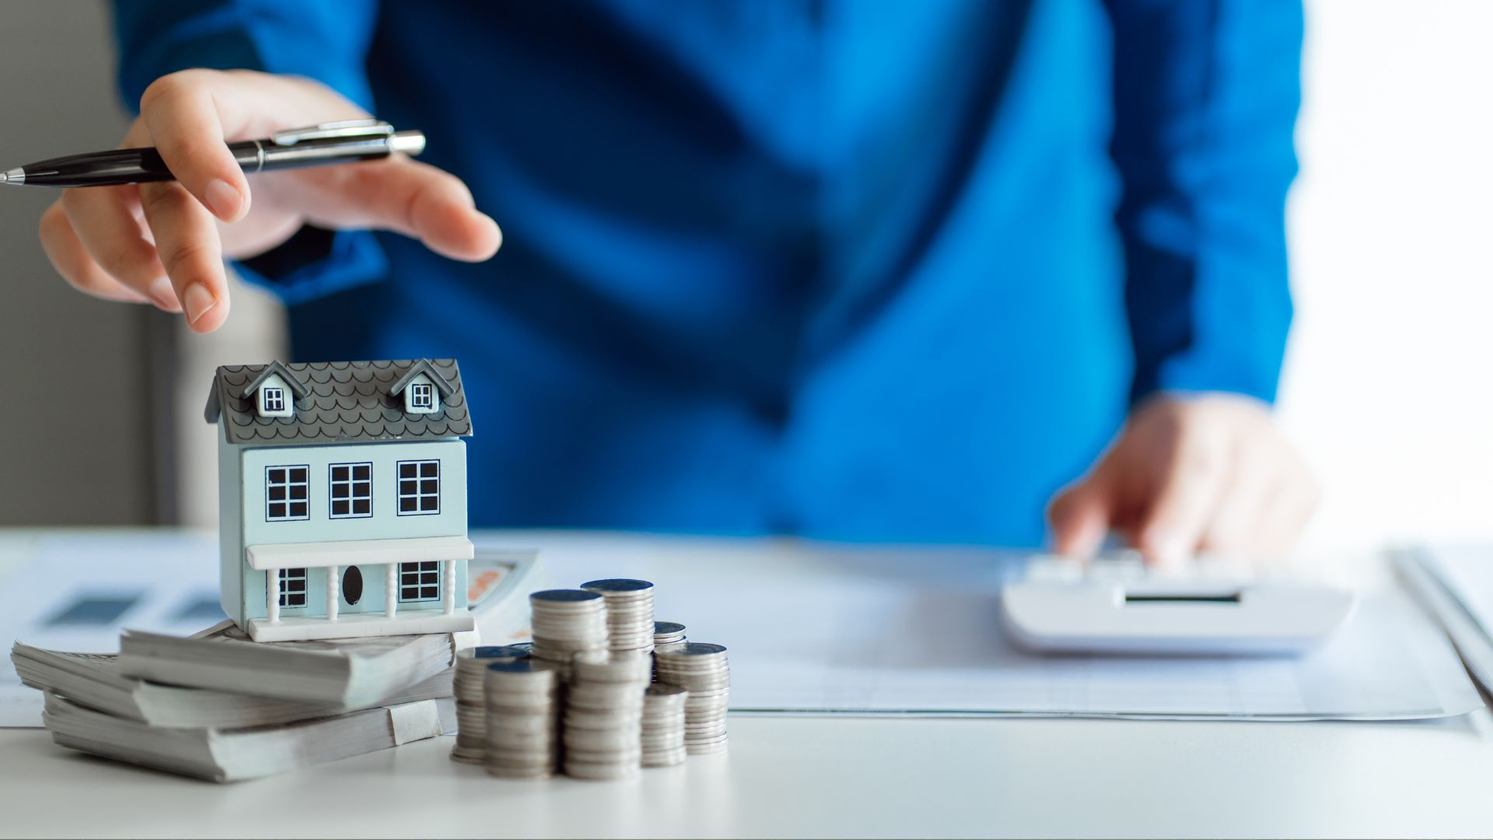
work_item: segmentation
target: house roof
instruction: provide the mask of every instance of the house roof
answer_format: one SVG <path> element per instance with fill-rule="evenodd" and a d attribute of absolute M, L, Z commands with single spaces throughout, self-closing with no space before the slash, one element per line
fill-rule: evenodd
<path fill-rule="evenodd" d="M 221 420 L 229 444 L 278 445 L 389 441 L 471 436 L 472 430 L 457 363 L 454 359 L 271 364 L 218 367 L 204 414 L 208 423 Z M 292 417 L 259 417 L 253 391 L 269 373 L 279 374 L 294 394 L 295 411 Z M 425 371 L 442 394 L 439 410 L 430 414 L 406 414 L 402 389 L 394 387 Z"/>

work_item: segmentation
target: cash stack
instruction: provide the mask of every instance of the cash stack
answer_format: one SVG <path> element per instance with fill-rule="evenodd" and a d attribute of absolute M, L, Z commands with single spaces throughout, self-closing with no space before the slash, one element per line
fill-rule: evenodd
<path fill-rule="evenodd" d="M 43 723 L 60 746 L 171 772 L 221 782 L 263 777 L 387 748 L 455 731 L 457 717 L 452 695 L 455 639 L 450 633 L 306 642 L 256 643 L 228 621 L 188 638 L 124 631 L 119 654 L 85 654 L 41 649 L 16 642 L 11 659 L 23 682 L 46 693 Z"/>

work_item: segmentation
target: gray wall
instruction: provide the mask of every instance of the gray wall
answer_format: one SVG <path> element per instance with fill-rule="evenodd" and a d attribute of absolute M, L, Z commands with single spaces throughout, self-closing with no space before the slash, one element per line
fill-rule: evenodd
<path fill-rule="evenodd" d="M 169 319 L 149 309 L 94 300 L 71 290 L 51 269 L 35 235 L 40 214 L 57 194 L 44 188 L 0 187 L 0 252 L 4 258 L 0 288 L 0 352 L 5 360 L 4 401 L 0 422 L 0 525 L 145 523 L 157 519 L 157 449 L 152 412 L 156 379 L 148 375 L 155 336 L 169 336 Z M 23 0 L 5 3 L 0 42 L 0 169 L 68 152 L 114 147 L 127 123 L 112 91 L 112 64 L 105 6 L 97 3 Z"/>
<path fill-rule="evenodd" d="M 178 318 L 148 308 L 96 300 L 71 290 L 52 270 L 36 238 L 37 221 L 57 193 L 40 188 L 0 187 L 0 253 L 6 257 L 0 280 L 0 355 L 9 364 L 2 391 L 9 406 L 25 406 L 0 413 L 0 525 L 217 524 L 215 431 L 200 416 L 215 365 L 253 363 L 285 357 L 283 311 L 271 298 L 230 279 L 233 313 L 226 326 L 208 337 L 191 334 Z M 0 26 L 0 167 L 9 167 L 60 154 L 110 148 L 118 143 L 129 123 L 113 91 L 113 67 L 107 3 L 78 0 L 8 0 Z"/>

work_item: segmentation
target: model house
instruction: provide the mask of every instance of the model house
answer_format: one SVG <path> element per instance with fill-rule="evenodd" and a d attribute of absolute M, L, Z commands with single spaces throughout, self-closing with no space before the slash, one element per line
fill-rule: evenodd
<path fill-rule="evenodd" d="M 474 554 L 467 533 L 465 442 L 472 428 L 457 363 L 450 359 L 226 366 L 217 369 L 204 415 L 219 426 L 221 597 L 224 611 L 256 640 L 267 641 L 462 631 L 474 627 L 466 602 L 468 562 Z"/>

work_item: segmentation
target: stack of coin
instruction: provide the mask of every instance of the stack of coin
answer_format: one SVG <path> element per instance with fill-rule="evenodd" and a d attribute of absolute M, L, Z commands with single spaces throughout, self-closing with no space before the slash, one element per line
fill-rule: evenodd
<path fill-rule="evenodd" d="M 605 598 L 608 619 L 609 649 L 614 653 L 624 654 L 632 652 L 648 653 L 653 649 L 654 624 L 653 605 L 654 585 L 649 581 L 622 579 L 594 580 L 581 585 L 583 590 L 601 593 Z"/>
<path fill-rule="evenodd" d="M 685 625 L 671 622 L 654 622 L 653 643 L 656 648 L 676 644 L 681 644 L 686 641 L 685 630 Z"/>
<path fill-rule="evenodd" d="M 687 642 L 657 650 L 655 656 L 659 683 L 678 686 L 689 690 L 685 704 L 685 744 L 689 755 L 725 752 L 727 739 L 726 716 L 729 699 L 729 667 L 724 645 Z"/>
<path fill-rule="evenodd" d="M 534 779 L 550 777 L 557 770 L 559 755 L 559 708 L 557 671 L 531 659 L 521 659 L 495 663 L 486 668 L 484 680 L 484 699 L 486 708 L 485 763 L 488 773 L 497 777 Z"/>
<path fill-rule="evenodd" d="M 662 767 L 680 764 L 686 760 L 685 732 L 686 706 L 688 692 L 681 687 L 663 684 L 651 685 L 644 698 L 641 735 L 642 754 L 641 761 L 643 767 Z"/>
<path fill-rule="evenodd" d="M 458 651 L 453 679 L 453 694 L 455 698 L 458 730 L 451 757 L 455 761 L 479 764 L 484 761 L 486 720 L 483 683 L 485 670 L 489 665 L 502 661 L 512 661 L 528 657 L 528 644 L 521 645 L 476 647 Z"/>
<path fill-rule="evenodd" d="M 589 651 L 606 651 L 608 644 L 608 625 L 606 600 L 600 593 L 575 589 L 571 590 L 547 590 L 533 593 L 530 597 L 533 634 L 532 656 L 553 664 L 559 669 L 561 680 L 569 680 L 570 664 L 577 653 Z"/>
<path fill-rule="evenodd" d="M 598 780 L 627 778 L 636 775 L 641 765 L 641 734 L 644 694 L 648 686 L 650 659 L 647 655 L 583 653 L 577 655 L 574 664 L 573 679 L 568 688 L 564 722 L 564 768 L 566 774 L 577 778 Z"/>

